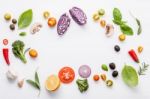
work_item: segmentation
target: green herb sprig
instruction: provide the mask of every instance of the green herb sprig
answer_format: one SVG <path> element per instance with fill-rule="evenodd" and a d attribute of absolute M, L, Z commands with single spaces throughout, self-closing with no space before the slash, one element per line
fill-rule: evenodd
<path fill-rule="evenodd" d="M 145 75 L 145 72 L 148 70 L 149 64 L 147 64 L 144 62 L 143 61 L 142 66 L 139 67 L 139 69 L 138 74 L 141 75 Z"/>
<path fill-rule="evenodd" d="M 127 22 L 122 20 L 122 15 L 119 9 L 118 8 L 114 8 L 113 11 L 113 19 L 114 17 L 113 21 L 114 23 L 120 26 L 120 30 L 121 30 L 123 34 L 129 35 L 133 35 L 134 33 L 132 28 L 126 24 Z"/>

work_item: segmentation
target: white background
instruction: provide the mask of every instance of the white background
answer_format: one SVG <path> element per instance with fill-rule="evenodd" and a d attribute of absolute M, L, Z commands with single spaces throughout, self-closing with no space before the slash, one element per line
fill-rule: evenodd
<path fill-rule="evenodd" d="M 141 61 L 146 61 L 144 62 L 150 63 L 150 53 L 149 55 L 150 47 L 150 37 L 149 30 L 150 25 L 149 20 L 150 16 L 149 12 L 150 6 L 150 0 L 1 0 L 0 7 L 0 39 L 1 43 L 0 50 L 4 47 L 2 44 L 2 40 L 5 38 L 9 39 L 9 43 L 8 47 L 10 48 L 10 58 L 11 64 L 10 66 L 16 70 L 18 74 L 24 77 L 34 79 L 34 72 L 38 66 L 39 68 L 38 73 L 39 73 L 42 89 L 41 94 L 38 98 L 38 91 L 31 86 L 29 84 L 25 83 L 23 88 L 21 89 L 17 87 L 17 81 L 13 82 L 8 81 L 5 74 L 8 68 L 4 60 L 2 55 L 2 51 L 0 51 L 0 98 L 3 99 L 68 99 L 90 99 L 94 98 L 97 99 L 101 98 L 106 99 L 150 99 L 150 72 L 147 70 L 147 75 L 139 77 L 139 85 L 135 88 L 130 88 L 125 85 L 122 80 L 120 75 L 118 78 L 114 79 L 111 76 L 111 70 L 106 73 L 109 79 L 113 79 L 115 85 L 111 88 L 107 88 L 104 82 L 100 81 L 96 83 L 92 80 L 92 76 L 88 79 L 90 87 L 88 91 L 82 94 L 79 91 L 75 82 L 67 85 L 62 84 L 60 88 L 55 92 L 47 92 L 45 89 L 44 84 L 47 77 L 52 74 L 57 74 L 60 68 L 67 65 L 71 66 L 75 70 L 76 74 L 76 79 L 79 78 L 78 73 L 78 69 L 80 65 L 87 64 L 91 66 L 92 70 L 92 75 L 96 74 L 105 73 L 101 70 L 100 65 L 104 63 L 108 64 L 111 62 L 115 62 L 117 66 L 117 69 L 120 73 L 125 63 L 131 65 L 138 69 L 138 65 L 131 59 L 127 53 L 132 47 L 135 51 L 140 44 L 145 48 L 142 54 L 138 55 Z M 123 15 L 123 19 L 128 21 L 128 24 L 134 29 L 135 35 L 130 37 L 128 36 L 125 42 L 120 42 L 118 39 L 118 35 L 121 33 L 118 27 L 119 26 L 115 26 L 115 32 L 113 36 L 109 38 L 106 37 L 104 29 L 99 26 L 99 23 L 93 22 L 92 18 L 92 14 L 101 8 L 105 8 L 106 14 L 103 18 L 108 22 L 106 23 L 112 23 L 112 11 L 114 7 L 118 7 L 121 11 Z M 56 27 L 52 29 L 47 26 L 47 21 L 43 19 L 42 15 L 43 11 L 47 10 L 51 12 L 51 16 L 55 16 L 58 20 L 59 16 L 67 11 L 74 6 L 77 6 L 83 9 L 87 15 L 88 19 L 88 23 L 82 27 L 78 26 L 72 19 L 70 27 L 64 36 L 60 38 L 57 34 Z M 33 9 L 34 17 L 32 23 L 33 24 L 36 22 L 41 22 L 43 26 L 42 30 L 38 33 L 32 36 L 29 31 L 30 27 L 23 30 L 19 30 L 17 29 L 13 32 L 9 30 L 9 26 L 10 22 L 6 22 L 3 17 L 6 12 L 10 12 L 14 18 L 18 18 L 21 13 L 29 8 Z M 19 39 L 22 40 L 26 43 L 26 48 L 30 47 L 35 49 L 38 51 L 39 55 L 37 59 L 30 58 L 28 54 L 26 55 L 28 62 L 27 64 L 23 64 L 19 59 L 15 58 L 11 51 L 11 46 L 12 42 Z M 140 19 L 143 27 L 143 33 L 139 36 L 136 35 L 137 26 L 135 20 L 130 16 L 129 11 L 130 11 L 136 16 Z M 27 37 L 22 37 L 18 36 L 19 32 L 23 31 L 28 32 Z M 121 51 L 118 53 L 115 52 L 113 48 L 117 44 L 121 47 Z"/>

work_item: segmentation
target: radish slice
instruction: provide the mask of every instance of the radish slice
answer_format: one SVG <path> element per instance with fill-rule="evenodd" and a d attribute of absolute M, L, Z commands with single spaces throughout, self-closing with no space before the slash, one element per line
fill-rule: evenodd
<path fill-rule="evenodd" d="M 80 66 L 80 67 L 78 71 L 79 75 L 83 78 L 88 78 L 91 74 L 91 68 L 87 65 L 84 65 Z"/>

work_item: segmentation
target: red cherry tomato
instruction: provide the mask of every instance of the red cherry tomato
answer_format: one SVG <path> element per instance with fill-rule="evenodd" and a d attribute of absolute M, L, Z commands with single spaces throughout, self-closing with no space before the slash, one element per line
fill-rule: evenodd
<path fill-rule="evenodd" d="M 70 83 L 74 80 L 75 76 L 74 70 L 70 67 L 63 67 L 59 72 L 58 77 L 59 75 L 59 78 L 62 83 L 67 83 L 65 84 Z"/>
<path fill-rule="evenodd" d="M 3 39 L 3 43 L 4 45 L 8 45 L 8 39 Z"/>

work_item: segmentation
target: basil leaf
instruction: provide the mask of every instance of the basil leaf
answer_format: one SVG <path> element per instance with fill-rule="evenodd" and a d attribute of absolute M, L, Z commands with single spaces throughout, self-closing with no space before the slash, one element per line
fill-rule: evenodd
<path fill-rule="evenodd" d="M 26 32 L 22 32 L 18 34 L 21 36 L 26 36 Z"/>
<path fill-rule="evenodd" d="M 137 33 L 139 36 L 142 32 L 142 27 L 139 19 L 136 18 L 137 26 L 138 24 L 138 29 Z"/>
<path fill-rule="evenodd" d="M 40 88 L 39 84 L 38 84 L 35 82 L 31 80 L 26 80 L 27 82 L 35 88 L 40 90 Z"/>
<path fill-rule="evenodd" d="M 101 68 L 105 71 L 108 71 L 108 68 L 106 64 L 102 64 Z"/>
<path fill-rule="evenodd" d="M 114 20 L 119 21 L 121 22 L 122 18 L 122 15 L 119 9 L 118 8 L 114 8 L 113 13 Z"/>
<path fill-rule="evenodd" d="M 126 84 L 130 87 L 136 87 L 138 84 L 138 75 L 135 69 L 131 66 L 129 66 L 125 65 L 122 71 L 122 78 L 125 83 Z"/>
<path fill-rule="evenodd" d="M 38 74 L 39 73 L 35 72 L 35 83 L 36 81 L 39 85 L 40 84 Z"/>
<path fill-rule="evenodd" d="M 33 15 L 32 9 L 30 9 L 26 11 L 21 14 L 18 20 L 18 25 L 19 29 L 21 29 L 27 27 L 31 24 Z"/>
<path fill-rule="evenodd" d="M 129 35 L 133 35 L 134 34 L 132 28 L 125 24 L 120 25 L 120 28 L 123 33 L 124 34 Z"/>
<path fill-rule="evenodd" d="M 114 23 L 118 25 L 121 25 L 126 23 L 128 22 L 124 21 L 113 20 Z"/>

